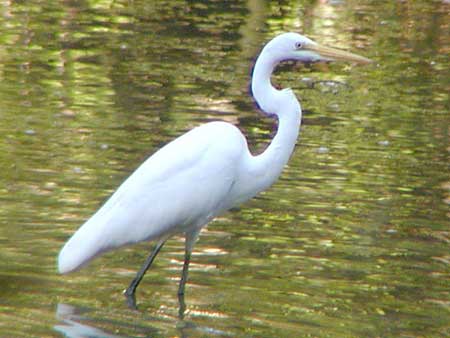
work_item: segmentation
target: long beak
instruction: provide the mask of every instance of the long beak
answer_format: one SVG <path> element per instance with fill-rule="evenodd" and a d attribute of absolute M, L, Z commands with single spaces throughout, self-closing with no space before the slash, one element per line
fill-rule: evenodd
<path fill-rule="evenodd" d="M 319 54 L 319 55 L 328 59 L 346 61 L 359 63 L 363 64 L 367 64 L 373 61 L 362 56 L 341 50 L 319 45 L 320 44 L 308 44 L 304 49 L 310 50 Z"/>

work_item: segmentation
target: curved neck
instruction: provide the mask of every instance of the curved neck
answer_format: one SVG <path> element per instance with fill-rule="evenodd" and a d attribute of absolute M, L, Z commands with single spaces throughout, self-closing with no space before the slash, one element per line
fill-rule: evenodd
<path fill-rule="evenodd" d="M 276 114 L 276 106 L 274 100 L 278 93 L 278 91 L 271 85 L 271 76 L 278 62 L 272 59 L 264 49 L 257 59 L 253 70 L 251 86 L 251 92 L 260 109 L 269 115 Z"/>
<path fill-rule="evenodd" d="M 278 114 L 278 128 L 275 136 L 270 144 L 263 153 L 256 156 L 252 156 L 250 171 L 253 178 L 253 182 L 257 188 L 257 193 L 272 185 L 279 176 L 287 163 L 294 149 L 298 136 L 301 123 L 301 110 L 298 102 L 290 90 L 285 90 L 286 96 L 294 98 L 289 104 L 284 105 L 284 109 L 282 113 Z"/>
<path fill-rule="evenodd" d="M 251 175 L 251 188 L 255 194 L 265 189 L 273 183 L 278 177 L 288 161 L 296 143 L 299 132 L 301 121 L 301 109 L 300 104 L 293 93 L 290 89 L 278 90 L 273 87 L 270 80 L 272 73 L 278 62 L 263 51 L 255 64 L 252 81 L 252 93 L 261 110 L 270 115 L 276 115 L 278 119 L 278 129 L 276 134 L 269 146 L 264 152 L 256 156 L 251 156 L 247 166 L 249 175 Z"/>

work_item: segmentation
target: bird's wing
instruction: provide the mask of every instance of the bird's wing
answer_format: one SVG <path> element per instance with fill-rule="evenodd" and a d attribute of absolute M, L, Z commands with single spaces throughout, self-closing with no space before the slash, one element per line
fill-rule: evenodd
<path fill-rule="evenodd" d="M 149 240 L 174 233 L 187 231 L 192 226 L 201 226 L 212 218 L 227 202 L 227 195 L 238 172 L 241 157 L 247 148 L 245 139 L 236 127 L 222 122 L 212 122 L 196 128 L 176 139 L 158 151 L 143 163 L 118 189 L 100 209 L 80 228 L 68 242 L 60 254 L 60 271 L 63 257 L 68 257 L 68 252 L 79 257 L 67 265 L 67 272 L 75 269 L 101 252 L 120 246 L 144 240 Z"/>
<path fill-rule="evenodd" d="M 132 241 L 139 241 L 156 237 L 167 232 L 181 232 L 184 226 L 188 226 L 213 214 L 225 198 L 235 177 L 242 151 L 242 136 L 236 128 L 224 123 L 211 123 L 195 129 L 170 143 L 161 149 L 141 165 L 123 184 L 105 205 L 106 213 L 111 213 L 108 229 L 113 224 L 122 229 L 133 230 Z"/>

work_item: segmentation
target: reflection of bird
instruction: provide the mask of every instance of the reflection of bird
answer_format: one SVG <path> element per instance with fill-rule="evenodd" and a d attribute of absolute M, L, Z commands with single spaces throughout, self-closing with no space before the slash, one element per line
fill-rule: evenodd
<path fill-rule="evenodd" d="M 278 131 L 268 148 L 261 155 L 253 156 L 249 151 L 246 140 L 237 127 L 224 122 L 211 122 L 191 130 L 165 146 L 144 162 L 118 189 L 111 197 L 72 237 L 61 250 L 59 257 L 59 273 L 65 273 L 75 270 L 102 252 L 125 245 L 142 241 L 157 240 L 156 247 L 125 292 L 130 304 L 134 305 L 135 290 L 146 271 L 167 239 L 176 234 L 185 234 L 185 261 L 178 291 L 179 296 L 183 294 L 188 272 L 188 267 L 193 246 L 202 227 L 216 216 L 232 207 L 249 199 L 268 187 L 277 179 L 292 153 L 299 131 L 301 120 L 301 107 L 291 89 L 277 90 L 271 84 L 270 77 L 277 64 L 286 60 L 305 62 L 344 60 L 362 63 L 371 62 L 364 57 L 319 45 L 307 38 L 295 33 L 285 33 L 276 37 L 265 46 L 255 64 L 251 87 L 253 95 L 260 109 L 265 113 L 278 118 Z"/>
<path fill-rule="evenodd" d="M 56 314 L 57 319 L 62 322 L 52 328 L 56 331 L 62 333 L 64 337 L 71 338 L 87 337 L 94 338 L 119 338 L 122 336 L 113 335 L 106 332 L 98 328 L 94 327 L 90 325 L 92 323 L 85 323 L 84 316 L 76 313 L 77 309 L 72 306 L 65 304 L 61 303 L 57 305 Z"/>

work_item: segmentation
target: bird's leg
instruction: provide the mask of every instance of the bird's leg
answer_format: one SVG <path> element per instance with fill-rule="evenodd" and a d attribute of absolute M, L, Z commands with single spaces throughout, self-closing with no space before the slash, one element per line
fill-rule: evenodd
<path fill-rule="evenodd" d="M 191 252 L 186 249 L 185 253 L 185 257 L 183 267 L 182 274 L 179 285 L 178 291 L 178 295 L 180 296 L 184 295 L 186 281 L 187 281 L 188 274 L 188 270 L 191 256 Z"/>
<path fill-rule="evenodd" d="M 193 248 L 194 245 L 197 239 L 200 232 L 201 228 L 197 228 L 192 231 L 185 234 L 185 255 L 183 269 L 181 279 L 179 284 L 178 293 L 179 296 L 184 294 L 185 285 L 187 280 L 188 275 L 188 271 L 191 255 Z"/>
<path fill-rule="evenodd" d="M 184 315 L 186 310 L 186 307 L 184 293 L 182 294 L 178 294 L 179 308 L 178 315 L 179 319 L 183 320 L 184 319 Z"/>
<path fill-rule="evenodd" d="M 186 249 L 184 262 L 183 267 L 182 275 L 180 281 L 178 290 L 179 312 L 179 317 L 180 319 L 184 319 L 184 314 L 186 309 L 185 298 L 184 300 L 185 285 L 187 280 L 188 274 L 188 269 L 190 261 L 191 253 Z"/>
<path fill-rule="evenodd" d="M 191 257 L 192 250 L 195 243 L 199 235 L 200 229 L 196 230 L 190 233 L 186 233 L 185 246 L 185 255 L 182 273 L 179 285 L 178 292 L 178 298 L 180 307 L 179 308 L 179 316 L 181 319 L 184 318 L 184 314 L 186 307 L 184 299 L 185 287 L 186 281 L 187 283 L 189 265 Z"/>
<path fill-rule="evenodd" d="M 155 258 L 161 249 L 165 242 L 165 238 L 164 240 L 159 241 L 154 249 L 151 253 L 146 260 L 144 264 L 138 272 L 128 287 L 124 292 L 125 298 L 126 296 L 128 306 L 133 309 L 137 309 L 136 304 L 135 292 L 137 287 L 141 281 L 146 272 L 153 262 Z"/>

